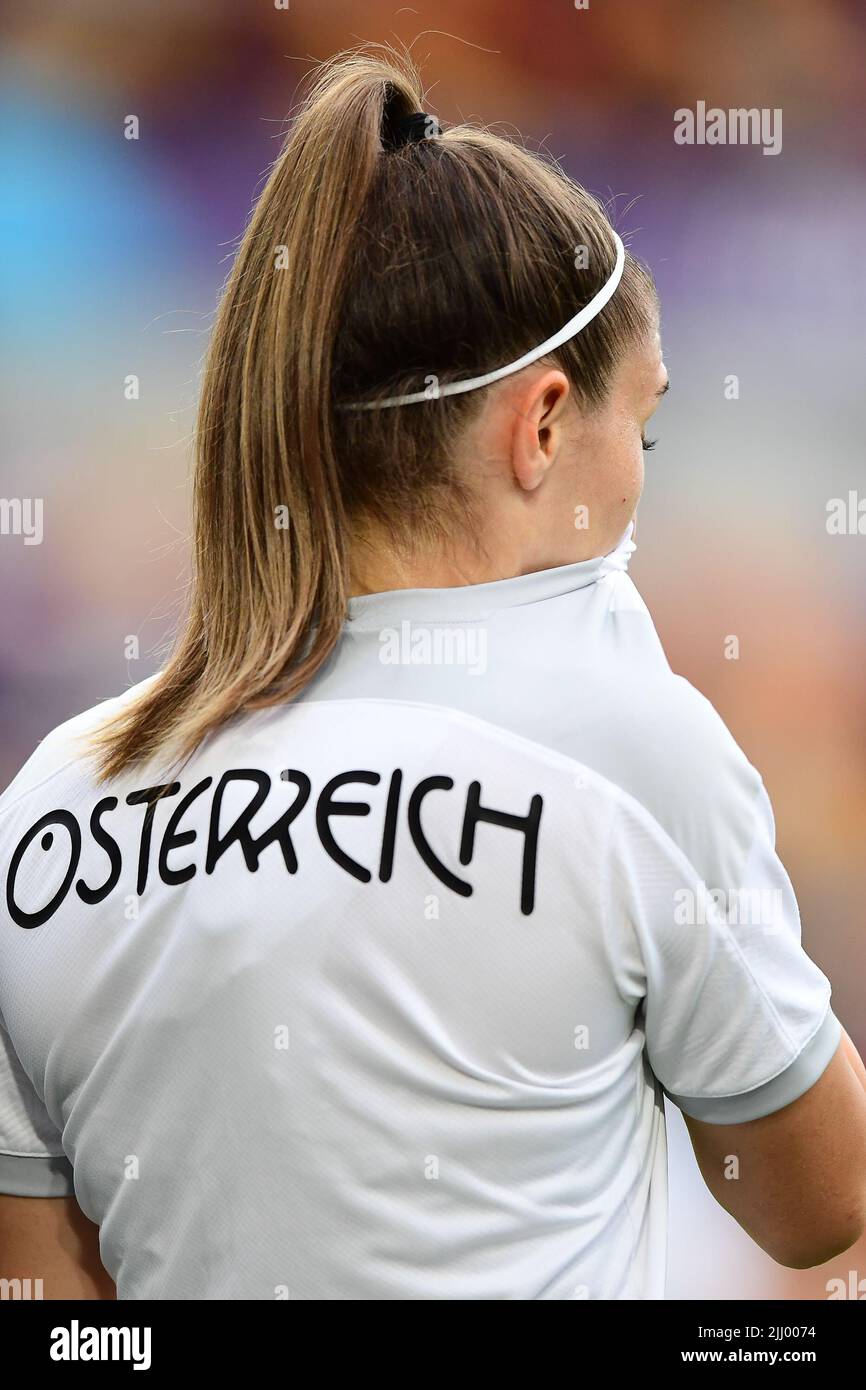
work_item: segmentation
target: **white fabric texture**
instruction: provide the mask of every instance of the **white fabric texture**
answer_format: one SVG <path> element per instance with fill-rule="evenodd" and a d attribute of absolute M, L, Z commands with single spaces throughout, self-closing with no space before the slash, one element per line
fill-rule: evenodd
<path fill-rule="evenodd" d="M 726 1124 L 788 1105 L 818 1080 L 839 1039 L 827 980 L 802 950 L 796 898 L 775 852 L 772 816 L 762 782 L 708 703 L 669 669 L 646 609 L 625 570 L 633 545 L 628 535 L 611 556 L 492 584 L 357 598 L 335 657 L 298 703 L 239 718 L 207 741 L 174 779 L 156 763 L 97 786 L 78 740 L 119 702 L 102 704 L 49 734 L 0 800 L 0 1014 L 0 1191 L 70 1191 L 100 1228 L 103 1260 L 123 1299 L 658 1299 L 664 1290 L 667 1201 L 663 1091 L 692 1115 Z M 157 802 L 142 793 L 168 782 L 170 793 Z"/>

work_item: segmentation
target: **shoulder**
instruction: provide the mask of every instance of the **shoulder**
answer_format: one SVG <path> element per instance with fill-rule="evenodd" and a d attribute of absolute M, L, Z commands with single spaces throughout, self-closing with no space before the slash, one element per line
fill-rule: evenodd
<path fill-rule="evenodd" d="M 760 775 L 738 744 L 715 707 L 686 680 L 667 670 L 646 681 L 622 726 L 618 767 L 613 779 L 637 801 L 686 856 L 704 881 L 722 884 L 738 882 L 751 847 L 766 799 Z"/>
<path fill-rule="evenodd" d="M 678 846 L 705 880 L 736 881 L 754 835 L 762 787 L 761 777 L 737 743 L 717 710 L 690 682 L 672 671 L 646 605 L 628 576 L 620 573 L 612 579 L 606 619 L 587 657 L 580 658 L 568 696 L 577 707 L 568 742 L 577 754 L 636 800 Z"/>
<path fill-rule="evenodd" d="M 646 605 L 628 574 L 613 576 L 607 616 L 600 639 L 597 682 L 591 701 L 598 715 L 593 722 L 600 770 L 635 800 L 684 854 L 705 882 L 737 883 L 754 840 L 766 817 L 767 803 L 761 776 L 733 737 L 718 710 L 688 680 L 672 671 Z"/>

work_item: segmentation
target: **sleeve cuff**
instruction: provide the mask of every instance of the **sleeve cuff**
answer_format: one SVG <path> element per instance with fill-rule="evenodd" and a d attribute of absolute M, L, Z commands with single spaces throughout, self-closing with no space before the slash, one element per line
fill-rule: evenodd
<path fill-rule="evenodd" d="M 830 1008 L 817 1031 L 791 1064 L 774 1078 L 749 1091 L 735 1095 L 707 1098 L 682 1096 L 668 1093 L 671 1101 L 684 1113 L 700 1121 L 716 1124 L 742 1123 L 768 1115 L 782 1109 L 807 1092 L 821 1076 L 838 1048 L 841 1037 L 841 1025 Z"/>
<path fill-rule="evenodd" d="M 36 1197 L 63 1197 L 74 1195 L 73 1174 L 72 1166 L 64 1156 L 17 1155 L 0 1152 L 0 1194 L 5 1195 Z"/>

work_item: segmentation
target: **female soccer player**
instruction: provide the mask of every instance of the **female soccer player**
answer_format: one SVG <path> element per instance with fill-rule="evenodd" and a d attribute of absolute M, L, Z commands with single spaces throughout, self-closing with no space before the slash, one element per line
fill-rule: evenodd
<path fill-rule="evenodd" d="M 58 728 L 41 744 L 0 801 L 4 906 L 0 911 L 0 1243 L 7 1277 L 44 1276 L 46 1297 L 105 1294 L 94 1243 L 121 1299 L 643 1299 L 663 1294 L 666 1215 L 665 1093 L 684 1113 L 704 1177 L 719 1201 L 774 1258 L 795 1267 L 823 1261 L 860 1237 L 866 1214 L 866 1075 L 830 1007 L 828 982 L 800 948 L 796 898 L 775 852 L 772 813 L 761 781 L 708 703 L 668 667 L 648 613 L 626 573 L 649 420 L 667 386 L 653 285 L 587 192 L 517 145 L 467 125 L 439 131 L 408 63 L 350 54 L 320 71 L 257 205 L 225 291 L 206 366 L 198 432 L 194 573 L 188 619 L 170 661 L 154 678 Z"/>

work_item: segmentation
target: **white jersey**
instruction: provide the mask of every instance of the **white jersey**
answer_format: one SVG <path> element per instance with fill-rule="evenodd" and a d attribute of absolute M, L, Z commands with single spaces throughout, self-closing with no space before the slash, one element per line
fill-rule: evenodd
<path fill-rule="evenodd" d="M 688 1114 L 716 1123 L 746 1121 L 787 1105 L 817 1081 L 840 1040 L 827 980 L 801 949 L 796 898 L 774 850 L 773 820 L 761 781 L 708 703 L 668 668 L 648 613 L 627 574 L 628 538 L 609 557 L 462 589 L 403 591 L 356 598 L 335 656 L 299 702 L 236 718 L 209 739 L 175 776 L 155 762 L 98 785 L 79 740 L 120 702 L 105 703 L 50 733 L 0 800 L 0 1192 L 48 1195 L 72 1192 L 101 1231 L 101 1256 L 123 1299 L 657 1299 L 663 1295 L 667 1212 L 664 1092 Z"/>

